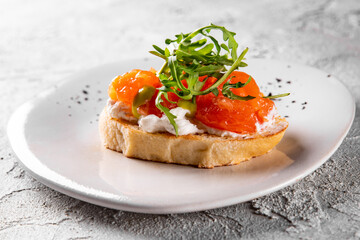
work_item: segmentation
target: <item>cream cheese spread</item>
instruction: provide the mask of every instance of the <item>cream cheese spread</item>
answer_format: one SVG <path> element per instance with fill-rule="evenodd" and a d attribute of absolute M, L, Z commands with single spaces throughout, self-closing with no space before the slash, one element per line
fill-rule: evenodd
<path fill-rule="evenodd" d="M 123 119 L 133 123 L 137 122 L 137 118 L 129 114 L 128 113 L 130 108 L 122 102 L 121 101 L 117 101 L 110 99 L 108 99 L 106 109 L 107 107 L 107 111 L 110 116 L 115 119 Z"/>
<path fill-rule="evenodd" d="M 256 128 L 257 132 L 262 132 L 272 126 L 276 123 L 276 118 L 280 117 L 279 116 L 277 109 L 274 107 L 273 107 L 265 118 L 268 121 L 265 121 L 261 124 L 258 122 L 255 123 Z"/>
<path fill-rule="evenodd" d="M 168 132 L 175 135 L 175 131 L 168 118 L 164 115 L 160 118 L 154 115 L 146 115 L 148 116 L 141 117 L 138 123 L 140 128 L 145 131 L 150 133 L 161 132 Z M 175 121 L 178 127 L 178 135 L 185 135 L 192 134 L 203 133 L 204 131 L 197 128 L 197 126 L 192 123 L 187 119 L 185 115 L 191 111 L 179 107 L 170 110 L 170 114 L 171 113 L 176 116 Z"/>

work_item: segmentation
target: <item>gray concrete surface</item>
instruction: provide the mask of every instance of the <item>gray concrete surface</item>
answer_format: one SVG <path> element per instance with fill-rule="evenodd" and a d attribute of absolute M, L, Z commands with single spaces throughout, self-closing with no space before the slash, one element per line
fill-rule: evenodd
<path fill-rule="evenodd" d="M 128 239 L 132 238 L 149 239 L 218 239 L 222 238 L 265 239 L 360 239 L 360 108 L 360 4 L 359 0 L 299 1 L 188 1 L 117 1 L 113 0 L 91 1 L 2 0 L 0 4 L 0 200 L 0 239 Z M 238 38 L 244 47 L 249 45 L 251 57 L 273 58 L 313 66 L 336 76 L 350 89 L 358 105 L 355 121 L 348 135 L 336 153 L 318 170 L 296 184 L 270 195 L 232 206 L 208 211 L 185 214 L 161 215 L 149 215 L 124 212 L 100 207 L 71 198 L 46 187 L 35 180 L 20 167 L 8 143 L 5 130 L 8 119 L 17 106 L 66 77 L 79 71 L 103 64 L 130 58 L 143 58 L 153 43 L 161 43 L 163 39 L 181 31 L 186 32 L 210 22 L 221 24 L 238 33 Z"/>

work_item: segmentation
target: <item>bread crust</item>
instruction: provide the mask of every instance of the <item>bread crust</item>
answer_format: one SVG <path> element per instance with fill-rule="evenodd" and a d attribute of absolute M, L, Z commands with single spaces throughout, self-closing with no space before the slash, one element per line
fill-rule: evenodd
<path fill-rule="evenodd" d="M 207 134 L 187 135 L 177 137 L 168 133 L 148 133 L 140 129 L 138 125 L 119 119 L 112 119 L 105 109 L 102 112 L 99 119 L 99 130 L 101 139 L 105 147 L 123 153 L 126 157 L 130 157 L 166 163 L 173 163 L 185 165 L 192 165 L 201 168 L 211 168 L 219 166 L 231 165 L 235 165 L 254 157 L 262 155 L 268 152 L 278 144 L 282 138 L 288 125 L 285 119 L 279 119 L 278 121 L 286 122 L 283 128 L 276 133 L 266 136 L 259 136 L 255 138 L 247 139 L 238 139 Z"/>

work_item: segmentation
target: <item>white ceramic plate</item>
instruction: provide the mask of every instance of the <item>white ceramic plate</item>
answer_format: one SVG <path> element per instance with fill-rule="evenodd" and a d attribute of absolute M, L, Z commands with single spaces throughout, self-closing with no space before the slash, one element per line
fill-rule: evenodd
<path fill-rule="evenodd" d="M 11 117 L 8 127 L 8 135 L 12 146 L 19 159 L 26 169 L 37 179 L 50 187 L 73 197 L 102 206 L 129 211 L 149 213 L 172 213 L 196 211 L 226 206 L 253 199 L 275 191 L 295 182 L 312 172 L 327 160 L 339 146 L 346 135 L 353 121 L 355 109 L 354 101 L 348 90 L 335 78 L 317 69 L 270 60 L 255 59 L 247 61 L 249 65 L 245 70 L 255 78 L 265 94 L 290 92 L 291 96 L 275 101 L 282 116 L 288 116 L 289 127 L 281 143 L 269 153 L 236 166 L 221 167 L 209 170 L 185 166 L 165 164 L 126 158 L 122 154 L 105 149 L 99 141 L 97 122 L 98 115 L 106 104 L 107 94 L 107 87 L 113 77 L 135 68 L 147 69 L 160 66 L 159 62 L 152 62 L 143 60 L 129 61 L 104 66 L 76 75 L 21 106 Z"/>

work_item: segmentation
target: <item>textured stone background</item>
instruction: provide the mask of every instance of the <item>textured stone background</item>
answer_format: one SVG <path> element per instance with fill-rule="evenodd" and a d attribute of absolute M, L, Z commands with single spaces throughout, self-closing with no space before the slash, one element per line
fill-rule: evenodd
<path fill-rule="evenodd" d="M 153 43 L 161 43 L 163 39 L 181 31 L 186 32 L 211 22 L 223 25 L 238 33 L 238 38 L 244 47 L 249 45 L 251 57 L 272 58 L 314 66 L 338 77 L 350 89 L 359 107 L 360 101 L 360 4 L 359 0 L 337 1 L 272 1 L 268 0 L 250 1 L 117 1 L 113 0 L 91 1 L 1 0 L 0 5 L 0 210 L 0 239 L 70 239 L 193 238 L 294 239 L 360 239 L 360 110 L 358 106 L 355 121 L 348 135 L 339 149 L 321 168 L 295 185 L 261 198 L 229 207 L 190 214 L 156 215 L 137 214 L 108 209 L 82 202 L 51 190 L 35 180 L 20 167 L 8 143 L 6 135 L 6 123 L 17 106 L 66 77 L 79 71 L 103 64 L 130 58 L 144 58 Z"/>

